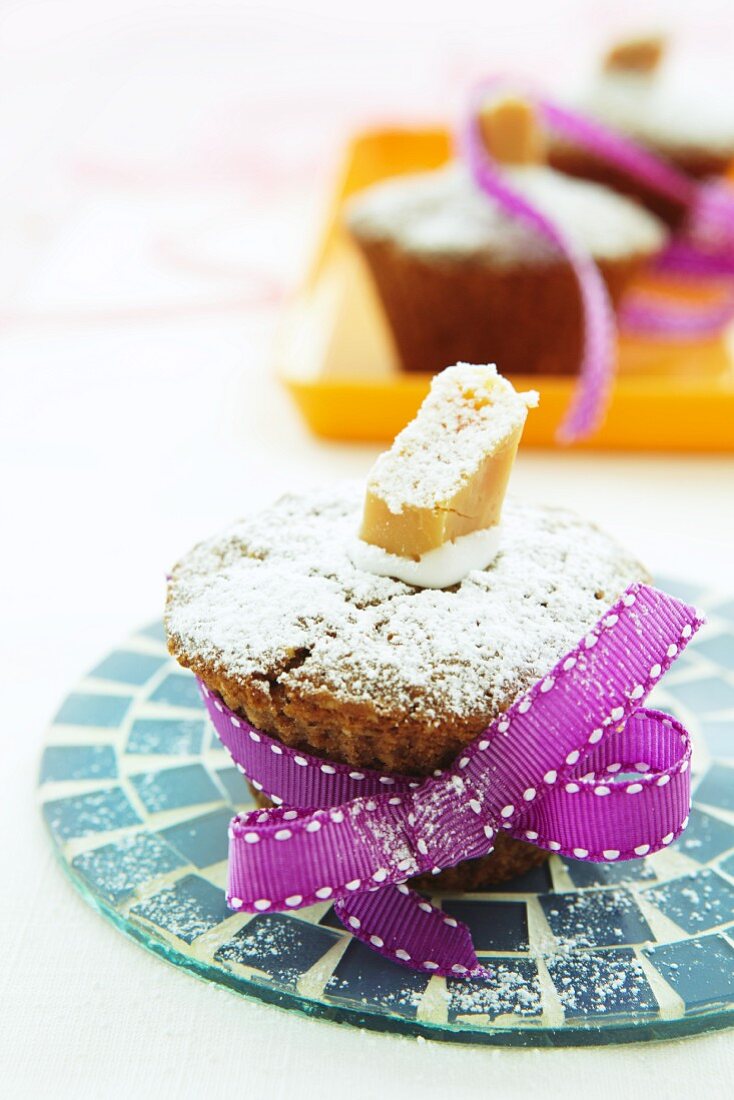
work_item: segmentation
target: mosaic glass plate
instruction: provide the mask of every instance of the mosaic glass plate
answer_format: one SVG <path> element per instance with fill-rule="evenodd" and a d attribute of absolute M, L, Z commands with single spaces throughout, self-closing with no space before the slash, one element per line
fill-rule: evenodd
<path fill-rule="evenodd" d="M 39 774 L 42 811 L 62 866 L 85 898 L 121 930 L 173 964 L 244 995 L 316 1016 L 359 1026 L 460 1042 L 529 1045 L 565 1045 L 661 1039 L 734 1024 L 734 599 L 664 580 L 661 585 L 705 609 L 710 623 L 655 692 L 653 702 L 677 714 L 690 728 L 694 742 L 694 805 L 689 828 L 677 844 L 646 859 L 617 865 L 586 864 L 553 856 L 549 863 L 508 884 L 471 894 L 435 895 L 447 912 L 469 924 L 480 958 L 494 967 L 493 982 L 467 982 L 414 973 L 379 957 L 351 938 L 325 903 L 297 913 L 248 915 L 229 912 L 224 901 L 228 822 L 234 811 L 251 805 L 246 785 L 209 727 L 193 679 L 167 656 L 161 624 L 147 626 L 99 662 L 60 707 L 48 735 Z"/>

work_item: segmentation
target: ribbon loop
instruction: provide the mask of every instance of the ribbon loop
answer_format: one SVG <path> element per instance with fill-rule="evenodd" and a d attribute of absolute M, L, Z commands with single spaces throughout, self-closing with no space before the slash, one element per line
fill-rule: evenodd
<path fill-rule="evenodd" d="M 468 748 L 458 766 L 476 787 L 485 784 L 491 814 L 500 819 L 503 827 L 512 827 L 548 787 L 571 779 L 578 765 L 597 746 L 605 742 L 639 707 L 691 634 L 690 609 L 647 586 L 635 584 L 554 668 L 494 722 L 486 734 Z"/>
<path fill-rule="evenodd" d="M 621 731 L 617 731 L 579 764 L 569 779 L 559 784 L 542 800 L 523 816 L 520 828 L 512 832 L 519 839 L 531 839 L 537 846 L 593 861 L 618 861 L 636 858 L 672 843 L 685 828 L 690 806 L 690 741 L 684 727 L 674 719 L 658 711 L 640 710 L 629 719 Z"/>

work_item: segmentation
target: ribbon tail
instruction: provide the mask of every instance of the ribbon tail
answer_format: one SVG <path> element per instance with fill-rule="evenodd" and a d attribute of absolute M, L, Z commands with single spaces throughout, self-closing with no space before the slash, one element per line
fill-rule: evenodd
<path fill-rule="evenodd" d="M 479 964 L 468 927 L 444 913 L 407 886 L 401 884 L 339 900 L 334 906 L 335 913 L 351 934 L 386 958 L 415 970 L 454 978 L 488 977 L 488 971 Z"/>
<path fill-rule="evenodd" d="M 593 433 L 603 421 L 608 405 L 616 367 L 616 350 L 614 313 L 608 291 L 599 270 L 589 257 L 578 255 L 567 246 L 566 254 L 577 280 L 585 318 L 583 356 L 571 404 L 557 433 L 558 442 L 572 443 Z"/>
<path fill-rule="evenodd" d="M 581 302 L 584 346 L 577 380 L 571 404 L 557 433 L 559 441 L 570 444 L 592 434 L 602 422 L 609 402 L 616 360 L 615 325 L 614 313 L 605 283 L 592 257 L 579 248 L 556 223 L 505 181 L 485 147 L 477 120 L 480 105 L 486 95 L 499 89 L 501 80 L 482 83 L 476 90 L 469 119 L 462 136 L 466 159 L 473 177 L 478 186 L 514 217 L 519 218 L 558 250 L 572 269 L 579 288 Z"/>
<path fill-rule="evenodd" d="M 641 708 L 619 729 L 583 759 L 574 775 L 526 812 L 512 830 L 512 835 L 550 851 L 581 860 L 616 862 L 649 855 L 671 844 L 685 830 L 690 810 L 690 739 L 682 724 L 663 712 Z"/>

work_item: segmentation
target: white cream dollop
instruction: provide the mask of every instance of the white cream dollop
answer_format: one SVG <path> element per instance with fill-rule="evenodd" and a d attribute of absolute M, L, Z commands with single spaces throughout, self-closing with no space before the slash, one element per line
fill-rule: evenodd
<path fill-rule="evenodd" d="M 498 553 L 500 540 L 500 526 L 496 525 L 461 536 L 425 553 L 417 559 L 404 557 L 387 552 L 382 548 L 355 537 L 349 548 L 350 559 L 357 568 L 376 575 L 393 577 L 415 587 L 441 589 L 449 587 L 461 581 L 472 571 L 485 569 L 494 559 Z"/>

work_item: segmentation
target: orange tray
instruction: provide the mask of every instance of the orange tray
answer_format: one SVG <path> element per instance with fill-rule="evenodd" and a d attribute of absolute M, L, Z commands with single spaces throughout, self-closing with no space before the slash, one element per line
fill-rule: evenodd
<path fill-rule="evenodd" d="M 428 390 L 431 375 L 401 373 L 389 332 L 362 260 L 343 229 L 342 210 L 347 196 L 383 178 L 405 172 L 438 167 L 450 157 L 449 133 L 438 128 L 366 131 L 350 144 L 321 244 L 302 289 L 290 307 L 277 343 L 277 371 L 314 434 L 333 440 L 389 441 L 413 416 Z M 734 361 L 726 340 L 664 342 L 621 336 L 618 351 L 619 369 L 606 421 L 594 436 L 578 446 L 589 448 L 695 451 L 734 451 Z M 512 376 L 516 387 L 540 389 L 540 407 L 526 423 L 523 446 L 554 446 L 554 434 L 571 397 L 574 379 L 564 376 L 540 377 Z M 677 286 L 657 284 L 661 293 L 685 293 Z"/>

